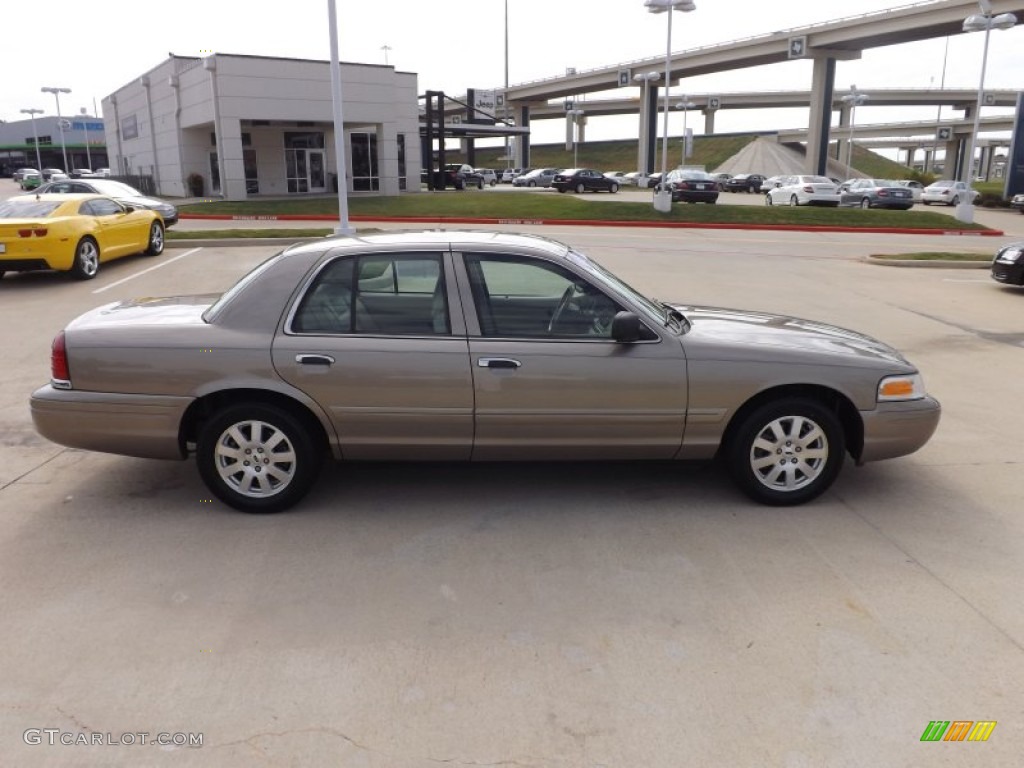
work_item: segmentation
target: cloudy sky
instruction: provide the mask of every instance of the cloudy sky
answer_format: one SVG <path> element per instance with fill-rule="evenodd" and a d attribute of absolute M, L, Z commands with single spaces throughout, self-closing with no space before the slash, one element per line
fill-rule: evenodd
<path fill-rule="evenodd" d="M 168 52 L 194 56 L 214 52 L 328 59 L 327 0 L 292 0 L 280 3 L 258 3 L 251 0 L 176 0 L 172 3 L 127 4 L 122 0 L 49 0 L 44 4 L 3 0 L 4 45 L 0 47 L 0 120 L 21 120 L 20 108 L 33 107 L 55 114 L 53 96 L 39 92 L 40 86 L 63 86 L 73 90 L 61 100 L 62 113 L 92 112 L 93 104 L 164 59 Z M 388 63 L 419 75 L 419 87 L 461 94 L 468 87 L 488 88 L 504 83 L 504 0 L 337 0 L 341 59 L 350 62 Z M 665 54 L 666 16 L 646 13 L 641 0 L 509 0 L 509 77 L 511 84 L 563 73 L 568 66 L 583 69 Z M 696 12 L 675 15 L 673 50 L 681 50 L 909 4 L 898 0 L 696 0 Z M 866 51 L 862 60 L 837 64 L 836 89 L 847 89 L 852 82 L 868 94 L 873 87 L 938 87 L 942 74 L 945 38 Z M 793 62 L 691 79 L 682 88 L 693 93 L 809 88 L 810 63 Z M 986 83 L 989 87 L 1024 88 L 1024 26 L 992 34 Z M 977 88 L 980 71 L 983 34 L 957 35 L 950 39 L 946 86 Z M 751 111 L 720 112 L 715 123 L 718 132 L 807 126 L 805 110 Z M 934 109 L 919 111 L 867 106 L 858 110 L 857 123 L 935 118 Z M 591 119 L 587 139 L 624 137 L 636 132 L 628 118 Z M 565 134 L 557 120 L 535 124 L 535 141 L 556 141 Z M 681 132 L 681 115 L 673 114 L 672 132 Z"/>

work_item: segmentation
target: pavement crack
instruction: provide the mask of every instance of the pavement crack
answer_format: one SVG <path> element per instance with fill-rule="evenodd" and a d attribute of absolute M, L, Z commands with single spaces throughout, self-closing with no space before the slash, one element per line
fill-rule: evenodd
<path fill-rule="evenodd" d="M 269 738 L 280 738 L 296 734 L 324 734 L 338 738 L 358 749 L 370 752 L 375 752 L 369 747 L 364 745 L 342 732 L 332 728 L 321 726 L 281 731 L 268 731 L 260 732 L 246 738 L 211 746 L 214 748 L 222 748 L 242 745 L 246 745 L 254 748 L 261 752 L 263 751 L 256 742 L 260 739 Z"/>
<path fill-rule="evenodd" d="M 72 450 L 69 448 L 62 448 L 52 456 L 33 467 L 25 471 L 25 472 L 0 486 L 0 492 L 6 489 L 40 469 L 64 454 Z"/>

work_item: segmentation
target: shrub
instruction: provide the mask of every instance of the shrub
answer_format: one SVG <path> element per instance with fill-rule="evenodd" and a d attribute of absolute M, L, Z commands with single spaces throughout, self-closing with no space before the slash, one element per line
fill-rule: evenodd
<path fill-rule="evenodd" d="M 190 194 L 194 197 L 201 197 L 204 195 L 205 183 L 203 176 L 201 174 L 193 172 L 188 175 L 187 179 L 187 183 Z"/>

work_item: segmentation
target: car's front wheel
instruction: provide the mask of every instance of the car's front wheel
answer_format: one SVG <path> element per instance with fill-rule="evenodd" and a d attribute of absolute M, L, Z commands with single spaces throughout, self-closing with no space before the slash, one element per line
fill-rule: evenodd
<path fill-rule="evenodd" d="M 201 428 L 197 443 L 197 467 L 208 489 L 226 504 L 242 511 L 252 513 L 273 513 L 283 511 L 297 503 L 312 487 L 322 463 L 322 452 L 317 437 L 303 421 L 288 411 L 273 405 L 258 403 L 249 403 L 228 407 L 215 414 Z"/>
<path fill-rule="evenodd" d="M 952 206 L 956 206 L 959 204 L 959 200 L 958 196 L 955 196 L 951 201 L 950 205 Z"/>
<path fill-rule="evenodd" d="M 769 206 L 773 206 L 773 201 L 771 195 L 766 193 L 765 198 L 765 205 Z"/>
<path fill-rule="evenodd" d="M 796 195 L 792 195 L 789 202 L 790 206 L 799 206 L 799 200 L 797 196 Z"/>
<path fill-rule="evenodd" d="M 736 483 L 748 496 L 762 503 L 775 506 L 794 505 L 809 501 L 823 493 L 836 479 L 844 460 L 845 442 L 843 429 L 837 417 L 819 402 L 802 398 L 786 398 L 762 405 L 746 416 L 735 432 L 727 449 L 728 467 Z"/>
<path fill-rule="evenodd" d="M 536 183 L 534 180 L 530 180 L 532 181 L 529 181 L 527 186 L 532 188 L 535 187 L 536 187 Z"/>
<path fill-rule="evenodd" d="M 613 183 L 610 187 L 609 189 L 610 193 L 614 194 L 618 192 L 619 190 L 619 186 L 617 183 Z"/>
<path fill-rule="evenodd" d="M 575 192 L 578 194 L 583 194 L 585 191 L 585 185 L 582 183 L 578 183 L 575 188 Z"/>
<path fill-rule="evenodd" d="M 161 223 L 157 221 L 153 221 L 151 225 L 149 238 L 145 255 L 152 256 L 160 255 L 163 252 L 165 243 L 164 234 L 164 228 Z"/>
<path fill-rule="evenodd" d="M 97 243 L 90 237 L 81 239 L 76 247 L 70 274 L 76 279 L 85 280 L 94 278 L 98 272 L 100 256 Z"/>
<path fill-rule="evenodd" d="M 863 198 L 859 206 L 863 209 L 868 209 L 872 206 L 871 205 L 870 199 L 866 198 Z"/>

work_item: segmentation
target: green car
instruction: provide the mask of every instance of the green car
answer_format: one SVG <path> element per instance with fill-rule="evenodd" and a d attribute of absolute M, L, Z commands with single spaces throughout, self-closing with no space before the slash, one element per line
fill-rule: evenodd
<path fill-rule="evenodd" d="M 42 182 L 42 177 L 40 173 L 35 172 L 24 173 L 19 183 L 22 190 L 30 190 L 38 188 Z"/>

